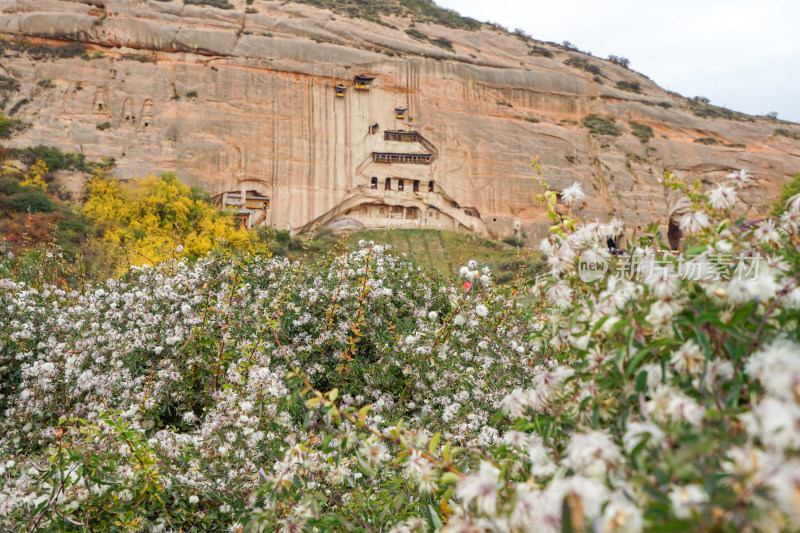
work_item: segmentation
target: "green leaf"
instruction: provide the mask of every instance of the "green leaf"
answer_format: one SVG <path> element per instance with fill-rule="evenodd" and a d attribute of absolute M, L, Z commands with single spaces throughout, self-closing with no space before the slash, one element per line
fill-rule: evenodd
<path fill-rule="evenodd" d="M 707 245 L 695 245 L 697 246 L 693 246 L 686 250 L 686 255 L 689 256 L 697 256 L 701 254 L 707 249 Z"/>
<path fill-rule="evenodd" d="M 442 499 L 447 501 L 448 500 L 452 499 L 453 496 L 455 491 L 455 486 L 451 484 L 442 496 Z"/>
<path fill-rule="evenodd" d="M 441 433 L 437 432 L 433 437 L 430 442 L 428 446 L 428 454 L 433 455 L 436 449 L 441 438 Z"/>
<path fill-rule="evenodd" d="M 610 339 L 614 334 L 615 332 L 622 328 L 626 326 L 631 322 L 632 318 L 631 316 L 621 320 L 613 325 L 610 330 L 608 336 Z"/>
<path fill-rule="evenodd" d="M 695 329 L 695 335 L 697 339 L 698 343 L 703 349 L 707 360 L 712 356 L 712 350 L 708 341 L 708 336 L 702 333 L 699 329 Z"/>
<path fill-rule="evenodd" d="M 506 415 L 501 409 L 500 411 L 498 411 L 490 418 L 489 425 L 493 425 L 503 419 Z"/>
<path fill-rule="evenodd" d="M 430 517 L 430 522 L 434 529 L 437 530 L 442 528 L 443 524 L 440 518 L 436 509 L 432 505 L 428 504 L 427 507 Z"/>
<path fill-rule="evenodd" d="M 357 462 L 359 468 L 362 472 L 362 473 L 368 477 L 372 477 L 375 474 L 371 467 L 362 459 L 360 457 Z"/>
<path fill-rule="evenodd" d="M 636 378 L 636 389 L 635 387 L 636 392 L 643 392 L 647 389 L 647 385 L 648 371 L 640 371 Z"/>
<path fill-rule="evenodd" d="M 646 356 L 649 355 L 650 349 L 646 347 L 639 350 L 628 365 L 626 369 L 626 375 L 631 376 L 635 370 Z"/>
<path fill-rule="evenodd" d="M 441 476 L 440 481 L 443 484 L 449 484 L 456 483 L 461 480 L 461 477 L 457 474 L 453 472 L 446 472 Z"/>
<path fill-rule="evenodd" d="M 306 407 L 310 409 L 313 409 L 320 405 L 321 401 L 322 400 L 318 397 L 313 397 L 311 398 L 305 402 Z"/>
<path fill-rule="evenodd" d="M 395 501 L 394 510 L 396 514 L 401 508 L 403 504 L 404 504 L 408 497 L 407 493 L 404 491 L 400 491 L 397 495 L 395 499 Z"/>
<path fill-rule="evenodd" d="M 736 311 L 731 318 L 730 323 L 732 325 L 736 325 L 754 312 L 756 305 L 756 301 L 750 301 Z"/>
<path fill-rule="evenodd" d="M 594 326 L 590 332 L 590 336 L 594 336 L 594 335 L 610 317 L 609 315 L 606 315 L 596 322 Z"/>
<path fill-rule="evenodd" d="M 452 462 L 452 456 L 450 452 L 451 446 L 451 442 L 448 440 L 445 445 L 444 449 L 442 453 L 442 457 L 445 461 L 449 463 Z"/>
<path fill-rule="evenodd" d="M 409 455 L 410 455 L 410 451 L 408 450 L 403 450 L 398 454 L 396 459 L 393 464 L 395 465 L 395 466 L 399 464 Z"/>

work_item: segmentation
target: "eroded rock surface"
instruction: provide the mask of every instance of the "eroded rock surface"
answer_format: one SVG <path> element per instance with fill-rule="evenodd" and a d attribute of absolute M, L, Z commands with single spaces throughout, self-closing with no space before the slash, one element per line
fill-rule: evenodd
<path fill-rule="evenodd" d="M 391 27 L 299 4 L 255 1 L 251 6 L 236 0 L 232 11 L 171 1 L 98 0 L 87 3 L 55 0 L 5 0 L 0 17 L 0 31 L 9 39 L 56 46 L 75 41 L 85 42 L 88 57 L 35 59 L 18 47 L 4 49 L 1 74 L 19 82 L 19 89 L 3 95 L 4 109 L 34 126 L 10 141 L 12 145 L 48 144 L 85 153 L 89 158 L 115 157 L 120 178 L 133 178 L 155 172 L 176 171 L 181 178 L 218 196 L 230 191 L 253 190 L 270 199 L 267 215 L 258 222 L 298 232 L 329 223 L 339 227 L 385 226 L 459 228 L 502 238 L 521 223 L 530 238 L 542 235 L 548 224 L 534 195 L 540 192 L 529 162 L 537 155 L 549 184 L 556 189 L 580 181 L 589 197 L 584 212 L 600 219 L 616 214 L 631 224 L 666 223 L 667 199 L 660 182 L 664 169 L 712 182 L 734 169 L 747 168 L 758 178 L 743 199 L 757 212 L 765 211 L 783 183 L 800 169 L 800 142 L 774 133 L 779 126 L 800 133 L 800 127 L 764 118 L 738 120 L 696 117 L 685 99 L 662 89 L 643 76 L 619 66 L 552 45 L 536 43 L 486 27 L 476 32 L 418 23 L 413 28 L 430 39 L 425 41 L 407 35 L 411 19 L 386 16 Z M 580 123 L 587 114 L 614 116 L 622 136 L 594 136 Z M 430 155 L 429 163 L 377 162 L 372 153 Z M 644 143 L 632 135 L 630 121 L 652 127 L 654 137 Z M 599 75 L 563 63 L 576 54 L 601 70 Z M 386 131 L 417 131 L 422 141 L 395 141 Z M 355 90 L 355 75 L 374 77 L 369 90 Z M 530 54 L 534 45 L 549 50 L 553 58 Z M 618 88 L 617 83 L 638 84 L 640 93 Z M 452 49 L 432 44 L 434 38 L 452 42 Z M 697 144 L 700 138 L 713 139 L 716 144 Z M 336 85 L 344 85 L 344 96 L 337 96 Z"/>

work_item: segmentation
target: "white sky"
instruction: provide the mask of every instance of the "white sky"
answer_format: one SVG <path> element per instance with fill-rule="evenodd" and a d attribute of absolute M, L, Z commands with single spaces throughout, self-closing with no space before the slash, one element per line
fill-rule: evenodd
<path fill-rule="evenodd" d="M 582 50 L 603 58 L 611 54 L 628 57 L 631 68 L 649 77 L 661 86 L 688 97 L 701 96 L 709 98 L 713 104 L 756 115 L 776 111 L 781 119 L 800 122 L 800 0 L 457 0 L 435 0 L 438 4 L 478 20 L 497 22 L 511 30 L 520 28 L 535 39 L 559 43 L 569 41 Z"/>

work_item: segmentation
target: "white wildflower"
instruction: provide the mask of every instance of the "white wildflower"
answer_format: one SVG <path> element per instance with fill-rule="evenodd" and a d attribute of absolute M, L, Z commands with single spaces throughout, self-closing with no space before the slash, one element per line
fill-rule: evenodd
<path fill-rule="evenodd" d="M 576 254 L 572 247 L 565 243 L 560 246 L 552 248 L 551 253 L 547 259 L 548 264 L 549 264 L 554 275 L 557 275 L 572 270 L 575 265 L 575 260 Z"/>
<path fill-rule="evenodd" d="M 700 485 L 694 484 L 673 487 L 669 493 L 669 497 L 674 514 L 679 518 L 684 519 L 690 518 L 693 512 L 697 512 L 704 503 L 708 502 L 708 495 Z"/>
<path fill-rule="evenodd" d="M 786 205 L 786 210 L 791 213 L 800 213 L 800 192 L 787 200 Z"/>
<path fill-rule="evenodd" d="M 532 438 L 530 443 L 527 448 L 529 460 L 531 464 L 531 475 L 535 477 L 548 477 L 552 475 L 556 472 L 557 468 L 550 451 L 543 444 L 540 438 Z"/>
<path fill-rule="evenodd" d="M 771 219 L 766 219 L 757 224 L 753 234 L 760 244 L 772 244 L 779 245 L 781 238 L 781 236 L 776 227 L 775 221 Z"/>
<path fill-rule="evenodd" d="M 565 280 L 560 280 L 550 287 L 547 292 L 547 298 L 555 305 L 561 308 L 569 308 L 572 304 L 573 290 Z"/>
<path fill-rule="evenodd" d="M 751 377 L 759 380 L 768 392 L 778 398 L 800 403 L 800 344 L 787 339 L 777 339 L 751 356 L 745 365 L 745 370 Z"/>
<path fill-rule="evenodd" d="M 371 438 L 363 444 L 359 451 L 362 456 L 367 460 L 370 465 L 374 467 L 379 465 L 389 459 L 389 455 L 387 447 L 382 442 L 377 441 L 375 437 Z"/>
<path fill-rule="evenodd" d="M 642 512 L 633 502 L 621 495 L 616 495 L 608 505 L 602 515 L 600 531 L 604 533 L 639 533 L 643 528 L 643 523 Z"/>
<path fill-rule="evenodd" d="M 459 498 L 463 500 L 466 505 L 470 504 L 474 501 L 478 512 L 491 516 L 495 515 L 498 495 L 498 491 L 502 485 L 499 480 L 500 471 L 489 462 L 483 461 L 480 465 L 479 470 L 477 474 L 472 474 L 459 482 L 456 488 L 455 495 Z"/>
<path fill-rule="evenodd" d="M 692 340 L 688 340 L 671 356 L 670 363 L 679 373 L 688 373 L 692 375 L 697 375 L 702 369 L 702 365 L 705 360 L 705 355 L 699 346 Z"/>
<path fill-rule="evenodd" d="M 607 500 L 607 490 L 604 483 L 598 480 L 581 476 L 574 476 L 561 480 L 554 480 L 548 487 L 545 492 L 555 496 L 560 496 L 559 501 L 563 501 L 564 496 L 570 495 L 579 499 L 585 516 L 591 520 L 596 519 L 600 514 L 602 504 Z"/>
<path fill-rule="evenodd" d="M 758 436 L 765 447 L 775 450 L 781 450 L 792 449 L 800 447 L 800 433 L 797 429 L 800 418 L 800 408 L 796 404 L 783 401 L 777 398 L 767 397 L 757 404 L 752 411 L 740 416 L 750 436 Z"/>
<path fill-rule="evenodd" d="M 779 508 L 792 518 L 794 525 L 800 524 L 800 498 L 797 497 L 800 493 L 800 461 L 794 459 L 784 463 L 770 479 L 768 483 L 771 489 L 776 502 Z"/>
<path fill-rule="evenodd" d="M 708 216 L 705 212 L 699 211 L 691 211 L 685 214 L 684 214 L 680 221 L 680 228 L 682 232 L 687 235 L 694 235 L 699 233 L 704 229 L 708 227 L 710 223 Z"/>
<path fill-rule="evenodd" d="M 664 440 L 664 432 L 655 424 L 651 422 L 641 422 L 633 421 L 628 423 L 627 431 L 623 436 L 623 446 L 629 454 L 647 438 L 648 445 L 657 446 Z"/>
<path fill-rule="evenodd" d="M 569 206 L 573 206 L 586 197 L 583 191 L 580 183 L 576 182 L 570 186 L 563 190 L 560 195 L 561 198 L 564 203 Z"/>
<path fill-rule="evenodd" d="M 750 179 L 752 176 L 747 170 L 741 169 L 743 170 L 734 171 L 727 175 L 726 177 L 732 181 L 736 187 L 741 189 Z"/>
<path fill-rule="evenodd" d="M 736 205 L 738 199 L 736 190 L 730 186 L 724 185 L 720 185 L 709 193 L 709 198 L 711 206 L 715 209 L 726 210 Z"/>
<path fill-rule="evenodd" d="M 595 430 L 584 433 L 577 433 L 572 436 L 567 446 L 566 452 L 567 456 L 567 463 L 577 472 L 591 477 L 604 476 L 608 466 L 614 465 L 622 459 L 617 446 L 606 431 Z"/>

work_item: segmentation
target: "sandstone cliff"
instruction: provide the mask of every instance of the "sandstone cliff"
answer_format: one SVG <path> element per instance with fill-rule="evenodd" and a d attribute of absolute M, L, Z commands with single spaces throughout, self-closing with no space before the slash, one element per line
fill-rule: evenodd
<path fill-rule="evenodd" d="M 799 126 L 737 115 L 704 118 L 704 105 L 664 91 L 645 77 L 620 66 L 553 45 L 538 43 L 485 25 L 478 30 L 455 29 L 396 16 L 383 17 L 383 24 L 344 16 L 307 5 L 256 0 L 250 5 L 233 0 L 234 10 L 169 1 L 112 0 L 4 0 L 0 17 L 0 32 L 15 46 L 6 46 L 0 59 L 2 74 L 18 83 L 3 92 L 3 110 L 34 125 L 8 143 L 14 146 L 45 144 L 82 152 L 92 158 L 115 157 L 118 177 L 129 178 L 170 170 L 226 202 L 238 191 L 254 191 L 270 205 L 256 222 L 301 232 L 322 224 L 459 228 L 500 237 L 522 224 L 530 238 L 541 235 L 547 225 L 540 206 L 532 197 L 538 190 L 529 161 L 537 155 L 550 184 L 558 189 L 580 180 L 589 196 L 585 212 L 600 219 L 614 213 L 633 225 L 666 221 L 667 200 L 659 181 L 665 168 L 695 179 L 715 180 L 733 169 L 747 168 L 758 178 L 744 199 L 757 211 L 765 211 L 783 182 L 800 169 L 800 141 L 774 131 L 800 132 Z M 87 55 L 73 57 L 37 56 L 25 50 L 25 45 L 57 46 L 77 41 L 86 45 Z M 614 117 L 621 136 L 593 134 L 581 121 L 590 114 Z M 375 153 L 427 156 L 381 163 Z M 354 90 L 356 75 L 373 78 L 369 90 Z M 652 128 L 652 138 L 634 136 L 633 122 Z M 417 132 L 414 139 L 398 140 L 386 131 Z"/>

